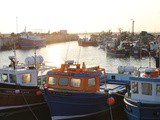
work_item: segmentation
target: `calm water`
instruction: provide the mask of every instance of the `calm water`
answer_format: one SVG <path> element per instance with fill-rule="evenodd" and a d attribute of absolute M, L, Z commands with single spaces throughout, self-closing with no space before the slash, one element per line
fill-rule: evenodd
<path fill-rule="evenodd" d="M 66 60 L 75 60 L 75 61 L 80 63 L 85 62 L 87 67 L 91 66 L 98 65 L 106 69 L 107 72 L 117 72 L 117 67 L 120 65 L 132 65 L 137 67 L 141 66 L 148 67 L 149 65 L 149 61 L 150 61 L 148 57 L 145 57 L 140 60 L 138 60 L 140 59 L 135 57 L 125 58 L 118 58 L 107 56 L 105 51 L 104 50 L 99 48 L 100 47 L 80 47 L 76 41 L 72 42 L 61 43 L 48 45 L 46 47 L 42 48 L 36 50 L 36 54 L 38 55 L 42 55 L 46 64 L 54 66 L 59 66 Z M 26 57 L 29 56 L 34 56 L 35 51 L 34 49 L 29 49 L 31 50 L 16 50 L 17 60 L 18 58 L 19 63 L 24 63 Z M 12 50 L 8 51 L 1 51 L 0 54 L 0 67 L 2 67 L 5 65 L 9 65 L 10 63 L 8 56 L 13 56 L 14 54 Z M 154 58 L 151 58 L 151 67 L 155 67 L 155 63 Z"/>

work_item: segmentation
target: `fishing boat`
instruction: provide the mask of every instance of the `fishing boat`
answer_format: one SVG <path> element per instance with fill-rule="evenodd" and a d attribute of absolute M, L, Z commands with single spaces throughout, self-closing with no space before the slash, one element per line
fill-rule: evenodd
<path fill-rule="evenodd" d="M 98 46 L 98 43 L 94 40 L 90 39 L 89 41 L 89 39 L 85 37 L 85 38 L 80 39 L 82 38 L 78 39 L 78 45 L 81 46 Z"/>
<path fill-rule="evenodd" d="M 138 76 L 136 77 L 130 77 L 130 90 L 128 90 L 128 94 L 127 92 L 124 99 L 125 105 L 125 111 L 129 120 L 159 120 L 160 118 L 160 84 L 159 69 L 155 68 L 146 68 L 140 67 L 138 71 Z"/>
<path fill-rule="evenodd" d="M 61 119 L 70 119 L 74 118 L 74 119 L 78 118 L 91 119 L 91 117 L 96 116 L 92 119 L 98 120 L 96 119 L 101 119 L 97 116 L 102 115 L 108 119 L 115 119 L 115 117 L 119 117 L 124 115 L 120 114 L 123 110 L 123 96 L 117 94 L 124 91 L 124 86 L 120 85 L 110 85 L 105 83 L 104 85 L 100 85 L 100 76 L 105 73 L 105 69 L 98 66 L 97 66 L 86 68 L 85 62 L 81 65 L 77 63 L 76 64 L 73 60 L 69 60 L 62 64 L 60 68 L 55 68 L 50 71 L 47 72 L 47 80 L 45 85 L 44 86 L 44 96 L 47 102 L 51 112 L 52 120 Z"/>
<path fill-rule="evenodd" d="M 24 32 L 23 32 L 19 34 L 21 35 L 20 36 L 17 41 L 18 43 L 19 48 L 24 49 L 26 49 L 38 47 L 38 48 L 41 47 L 42 47 L 46 46 L 46 40 L 45 39 L 41 37 L 36 34 Z"/>
<path fill-rule="evenodd" d="M 121 41 L 118 45 L 117 41 L 110 41 L 108 42 L 107 43 L 106 47 L 107 55 L 108 55 L 116 57 L 128 57 L 130 54 L 130 43 L 127 41 Z"/>
<path fill-rule="evenodd" d="M 2 68 L 0 68 L 0 119 L 3 120 L 49 120 L 51 119 L 50 114 L 50 112 L 47 104 L 37 84 L 38 75 L 39 71 L 41 73 L 49 69 L 51 67 L 42 65 L 43 60 L 42 56 L 31 57 L 27 57 L 25 60 L 26 65 L 22 64 L 17 64 L 17 60 L 15 56 L 9 56 L 10 61 L 11 59 L 11 63 L 9 66 L 5 66 Z M 38 64 L 36 66 L 35 62 L 36 63 Z"/>
<path fill-rule="evenodd" d="M 104 79 L 106 78 L 106 82 L 112 84 L 116 84 L 125 85 L 130 83 L 130 79 L 129 78 L 133 76 L 137 76 L 138 73 L 137 68 L 138 67 L 130 66 L 121 66 L 121 65 L 117 67 L 117 71 L 119 72 L 107 72 L 105 75 L 107 76 L 104 76 L 104 73 L 101 77 L 100 82 L 103 83 L 104 83 Z"/>

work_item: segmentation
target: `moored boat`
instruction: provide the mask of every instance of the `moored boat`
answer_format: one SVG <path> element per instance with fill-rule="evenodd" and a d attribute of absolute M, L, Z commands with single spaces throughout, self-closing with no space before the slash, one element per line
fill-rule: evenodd
<path fill-rule="evenodd" d="M 66 61 L 64 65 L 63 63 L 60 68 L 56 68 L 52 70 L 47 73 L 47 80 L 45 85 L 44 86 L 44 95 L 49 106 L 52 118 L 52 120 L 61 119 L 65 120 L 63 119 L 81 118 L 90 119 L 90 117 L 94 115 L 99 116 L 97 115 L 102 114 L 108 119 L 116 119 L 114 118 L 120 115 L 119 113 L 123 111 L 123 96 L 116 95 L 120 92 L 123 92 L 124 88 L 124 86 L 118 85 L 111 85 L 105 84 L 100 86 L 100 76 L 101 76 L 103 72 L 105 75 L 105 69 L 101 68 L 98 66 L 87 68 L 86 68 L 84 63 L 82 66 L 73 62 L 75 61 Z M 98 117 L 93 118 L 98 120 Z"/>
<path fill-rule="evenodd" d="M 117 72 L 107 72 L 105 75 L 107 76 L 102 75 L 101 78 L 101 83 L 104 83 L 105 76 L 106 78 L 106 82 L 112 84 L 118 84 L 125 85 L 130 83 L 130 79 L 129 78 L 133 76 L 137 76 L 138 73 L 137 68 L 138 67 L 130 66 L 120 66 L 122 65 L 118 66 L 117 70 L 119 71 Z"/>
<path fill-rule="evenodd" d="M 46 102 L 41 92 L 37 83 L 38 72 L 47 70 L 50 67 L 42 66 L 40 65 L 42 61 L 39 61 L 39 68 L 37 69 L 36 70 L 35 65 L 32 64 L 32 66 L 16 65 L 17 61 L 15 57 L 10 55 L 9 59 L 11 60 L 11 64 L 0 69 L 0 119 L 3 120 L 49 120 L 51 119 L 50 114 L 50 112 Z M 30 60 L 26 58 L 26 64 L 28 64 L 32 62 Z M 38 56 L 36 58 L 38 63 L 38 61 L 43 57 Z M 33 57 L 29 57 L 33 59 L 35 58 Z"/>
<path fill-rule="evenodd" d="M 128 57 L 130 54 L 130 43 L 127 41 L 122 41 L 119 43 L 116 41 L 109 41 L 108 43 L 107 41 L 106 47 L 107 55 L 118 57 Z"/>
<path fill-rule="evenodd" d="M 130 91 L 127 92 L 124 99 L 125 105 L 125 111 L 129 120 L 159 120 L 160 118 L 160 84 L 159 69 L 154 68 L 139 68 L 139 73 L 138 77 L 130 77 Z"/>
<path fill-rule="evenodd" d="M 46 40 L 45 39 L 41 37 L 36 34 L 24 32 L 20 33 L 20 36 L 17 41 L 18 41 L 19 48 L 24 49 L 33 48 L 38 47 L 42 47 L 46 46 Z"/>
<path fill-rule="evenodd" d="M 78 45 L 81 46 L 98 46 L 98 43 L 94 40 L 90 40 L 87 38 L 80 39 L 82 38 L 78 39 Z"/>

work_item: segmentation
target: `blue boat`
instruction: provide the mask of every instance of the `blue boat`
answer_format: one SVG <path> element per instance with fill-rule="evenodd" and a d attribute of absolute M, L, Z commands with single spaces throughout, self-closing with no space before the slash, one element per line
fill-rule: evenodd
<path fill-rule="evenodd" d="M 130 87 L 127 87 L 131 89 L 126 94 L 124 99 L 125 105 L 125 111 L 129 120 L 160 120 L 160 84 L 159 69 L 143 68 L 139 68 L 138 73 L 138 77 L 130 77 Z"/>
<path fill-rule="evenodd" d="M 115 57 L 128 57 L 130 54 L 130 43 L 126 41 L 121 41 L 119 44 L 115 41 L 108 41 L 106 47 L 107 55 L 109 55 Z"/>
<path fill-rule="evenodd" d="M 47 102 L 51 112 L 52 120 L 61 119 L 83 118 L 87 119 L 86 118 L 90 119 L 90 117 L 94 115 L 98 116 L 98 115 L 102 114 L 108 119 L 113 119 L 118 116 L 123 116 L 120 114 L 123 110 L 123 96 L 119 95 L 124 92 L 125 86 L 123 85 L 110 85 L 105 83 L 105 84 L 100 86 L 100 76 L 101 76 L 103 72 L 105 75 L 105 69 L 101 68 L 98 66 L 90 68 L 86 68 L 84 63 L 81 68 L 80 64 L 77 64 L 72 61 L 68 62 L 68 61 L 61 65 L 61 68 L 56 68 L 52 70 L 47 73 L 47 80 L 45 85 L 44 86 L 44 96 Z M 94 119 L 99 119 L 95 117 Z"/>

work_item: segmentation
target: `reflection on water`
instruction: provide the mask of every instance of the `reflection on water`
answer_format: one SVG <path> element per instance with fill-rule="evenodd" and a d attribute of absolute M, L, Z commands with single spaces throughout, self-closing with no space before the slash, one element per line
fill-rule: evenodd
<path fill-rule="evenodd" d="M 54 66 L 58 66 L 66 60 L 75 60 L 75 61 L 80 63 L 85 62 L 87 67 L 91 66 L 98 65 L 105 68 L 107 72 L 117 72 L 117 67 L 120 65 L 133 65 L 138 67 L 141 66 L 148 67 L 149 65 L 149 58 L 147 57 L 140 60 L 139 59 L 134 57 L 126 58 L 118 58 L 107 56 L 105 51 L 101 49 L 98 48 L 100 47 L 91 47 L 93 46 L 87 47 L 82 47 L 78 46 L 77 40 L 73 42 L 70 42 L 62 43 L 47 45 L 47 46 L 36 50 L 36 54 L 38 55 L 42 55 L 44 57 L 45 61 L 45 63 Z M 29 49 L 31 50 L 16 50 L 17 58 L 20 63 L 24 63 L 25 58 L 28 56 L 34 56 L 35 50 L 33 49 Z M 4 65 L 9 65 L 10 61 L 9 62 L 8 56 L 12 56 L 14 55 L 13 51 L 1 51 L 0 54 L 1 57 L 0 62 L 0 67 L 2 67 Z M 151 66 L 154 67 L 155 67 L 155 63 L 154 58 L 151 58 Z"/>

